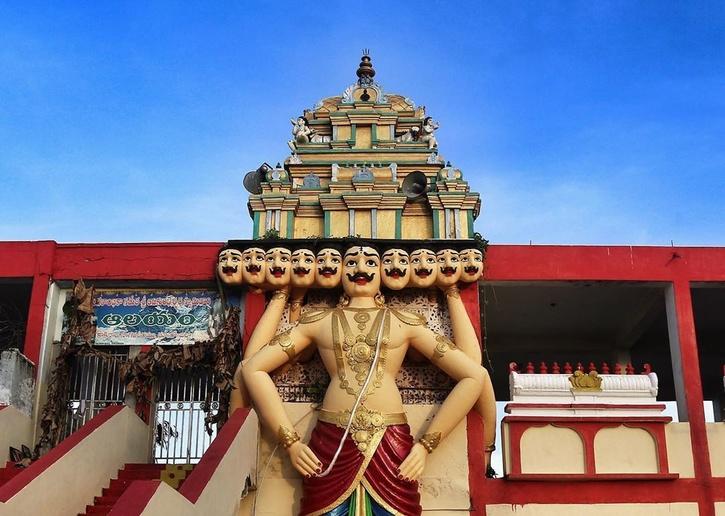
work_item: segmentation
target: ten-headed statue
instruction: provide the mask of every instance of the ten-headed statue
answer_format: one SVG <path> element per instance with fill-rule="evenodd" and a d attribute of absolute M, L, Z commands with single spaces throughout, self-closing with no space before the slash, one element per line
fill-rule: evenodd
<path fill-rule="evenodd" d="M 469 348 L 479 346 L 475 332 L 454 284 L 444 288 L 452 323 L 454 341 L 431 330 L 422 316 L 386 305 L 381 292 L 381 255 L 370 246 L 358 245 L 346 249 L 339 264 L 333 252 L 317 257 L 317 268 L 329 267 L 331 275 L 341 269 L 344 294 L 337 308 L 316 309 L 304 312 L 293 328 L 278 335 L 244 361 L 241 373 L 255 408 L 286 450 L 293 466 L 304 476 L 301 514 L 398 514 L 413 515 L 421 513 L 418 482 L 427 458 L 474 406 L 494 404 L 487 371 L 480 365 L 480 351 L 472 360 Z M 315 347 L 331 378 L 309 443 L 303 443 L 295 431 L 269 373 Z M 409 349 L 415 350 L 427 358 L 457 382 L 422 436 L 415 443 L 409 427 L 395 378 Z M 259 335 L 273 335 L 279 323 L 278 313 L 286 297 L 282 294 L 273 300 L 258 325 Z M 441 256 L 441 268 L 450 267 L 450 261 L 458 256 Z"/>

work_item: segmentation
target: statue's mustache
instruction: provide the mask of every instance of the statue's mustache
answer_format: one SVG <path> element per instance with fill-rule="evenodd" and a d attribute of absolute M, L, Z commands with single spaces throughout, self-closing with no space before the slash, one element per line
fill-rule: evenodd
<path fill-rule="evenodd" d="M 394 267 L 390 269 L 385 269 L 385 272 L 388 277 L 398 278 L 406 275 L 407 269 L 405 270 L 395 267 Z"/>
<path fill-rule="evenodd" d="M 302 267 L 295 267 L 297 268 L 293 268 L 293 273 L 301 276 L 305 275 L 309 273 L 311 269 Z"/>
<path fill-rule="evenodd" d="M 238 270 L 238 266 L 234 265 L 232 266 L 223 266 L 222 269 L 222 273 L 225 274 L 232 274 L 237 272 Z"/>
<path fill-rule="evenodd" d="M 276 266 L 277 267 L 272 267 L 270 268 L 270 272 L 273 276 L 278 277 L 280 277 L 285 273 L 286 269 L 282 267 Z"/>
<path fill-rule="evenodd" d="M 359 282 L 372 282 L 376 274 L 372 273 L 358 272 L 354 274 L 347 273 L 347 278 L 352 282 L 358 283 Z"/>
<path fill-rule="evenodd" d="M 261 267 L 262 266 L 258 265 L 251 264 L 246 267 L 247 272 L 252 273 L 257 273 L 261 272 Z"/>
<path fill-rule="evenodd" d="M 331 276 L 336 274 L 338 269 L 335 267 L 336 268 L 330 267 L 323 267 L 319 269 L 319 273 L 324 276 Z"/>
<path fill-rule="evenodd" d="M 416 269 L 415 270 L 416 276 L 423 277 L 427 277 L 431 275 L 433 271 L 433 269 L 422 268 Z"/>
<path fill-rule="evenodd" d="M 466 266 L 464 269 L 465 272 L 469 274 L 473 274 L 477 273 L 479 269 L 477 266 L 472 265 L 470 266 Z"/>
<path fill-rule="evenodd" d="M 449 266 L 447 267 L 441 267 L 441 273 L 442 273 L 447 276 L 449 275 L 453 275 L 456 271 L 456 268 L 454 267 Z"/>

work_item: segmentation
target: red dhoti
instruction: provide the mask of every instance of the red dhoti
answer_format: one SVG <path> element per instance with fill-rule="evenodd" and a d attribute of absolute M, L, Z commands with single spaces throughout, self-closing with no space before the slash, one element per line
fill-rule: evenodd
<path fill-rule="evenodd" d="M 409 482 L 398 478 L 398 468 L 409 453 L 413 445 L 413 439 L 408 424 L 398 424 L 385 427 L 374 434 L 365 453 L 361 452 L 352 438 L 348 435 L 338 459 L 329 475 L 325 477 L 311 477 L 303 480 L 303 495 L 300 512 L 302 516 L 315 516 L 329 511 L 346 501 L 360 483 L 375 501 L 391 513 L 406 516 L 416 516 L 421 514 L 420 497 L 418 490 L 418 482 Z M 333 424 L 318 421 L 310 440 L 309 445 L 322 463 L 323 472 L 332 459 L 345 430 Z"/>

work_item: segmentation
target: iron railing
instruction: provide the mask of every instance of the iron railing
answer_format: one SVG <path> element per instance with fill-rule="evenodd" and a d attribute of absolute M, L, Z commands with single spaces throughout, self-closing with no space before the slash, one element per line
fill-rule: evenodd
<path fill-rule="evenodd" d="M 211 373 L 201 369 L 196 370 L 168 371 L 162 372 L 158 378 L 155 399 L 154 450 L 154 463 L 179 464 L 193 464 L 198 462 L 216 435 L 216 428 L 212 428 L 212 436 L 205 431 L 204 420 L 206 415 L 204 408 L 209 396 L 213 415 L 217 412 L 219 401 L 219 390 L 215 387 Z"/>
<path fill-rule="evenodd" d="M 61 438 L 65 438 L 82 426 L 105 408 L 109 406 L 123 403 L 125 394 L 125 388 L 119 377 L 119 364 L 115 362 L 110 362 L 98 356 L 83 356 L 75 358 L 71 366 L 69 387 L 68 410 L 63 433 Z M 128 353 L 127 348 L 103 350 L 121 359 L 125 359 Z"/>

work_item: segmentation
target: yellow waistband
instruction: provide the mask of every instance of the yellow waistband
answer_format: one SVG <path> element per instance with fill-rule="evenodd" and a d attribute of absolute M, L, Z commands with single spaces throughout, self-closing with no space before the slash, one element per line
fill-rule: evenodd
<path fill-rule="evenodd" d="M 407 424 L 407 418 L 405 413 L 394 413 L 384 414 L 380 412 L 369 410 L 361 405 L 356 412 L 355 416 L 350 429 L 364 429 L 368 431 L 393 425 L 402 424 Z M 318 413 L 318 421 L 330 423 L 342 428 L 347 427 L 350 416 L 350 411 L 348 410 L 338 412 L 321 409 Z"/>

